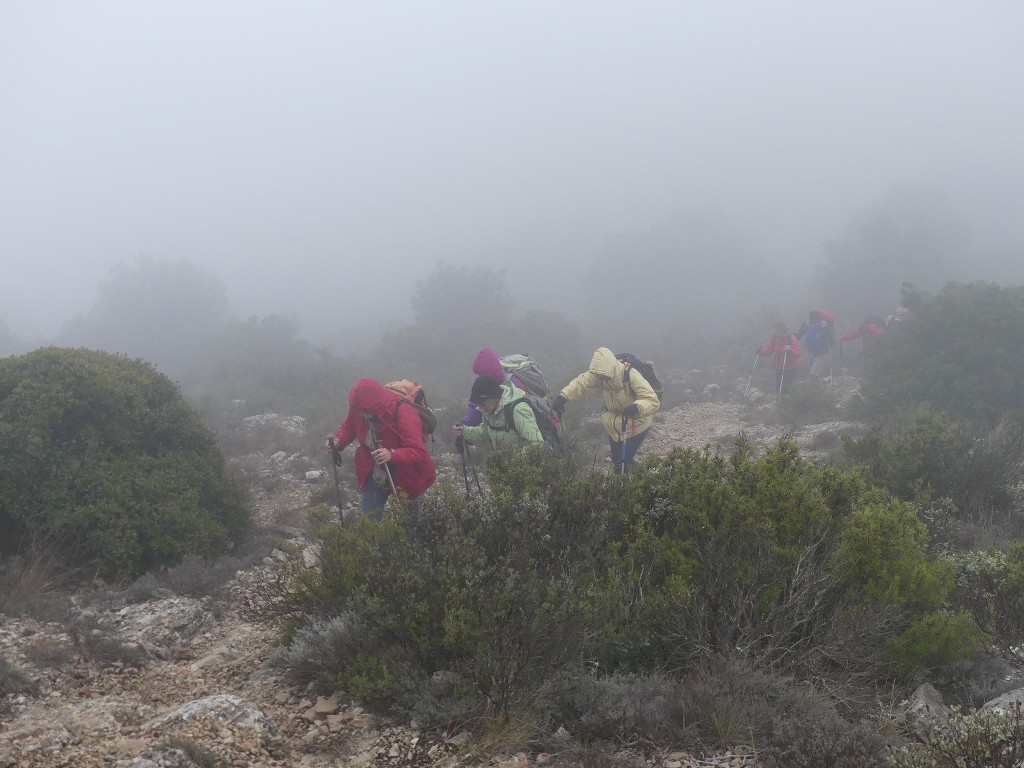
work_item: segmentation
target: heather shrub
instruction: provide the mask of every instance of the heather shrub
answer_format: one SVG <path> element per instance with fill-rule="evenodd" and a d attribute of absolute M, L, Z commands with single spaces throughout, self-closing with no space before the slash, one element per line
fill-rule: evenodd
<path fill-rule="evenodd" d="M 851 722 L 841 715 L 832 701 L 812 686 L 792 678 L 776 675 L 736 658 L 719 658 L 693 672 L 682 682 L 686 695 L 683 701 L 694 737 L 719 749 L 745 745 L 755 746 L 759 764 L 771 768 L 834 766 L 865 768 L 884 765 L 886 747 L 884 738 L 864 722 Z"/>
<path fill-rule="evenodd" d="M 0 698 L 11 694 L 26 693 L 34 693 L 37 687 L 33 680 L 17 666 L 7 660 L 4 656 L 0 656 Z"/>
<path fill-rule="evenodd" d="M 553 707 L 545 717 L 551 724 L 550 731 L 561 725 L 583 742 L 605 741 L 617 743 L 627 743 L 639 739 L 656 743 L 683 743 L 691 735 L 687 729 L 692 727 L 690 713 L 687 709 L 688 697 L 683 681 L 662 673 L 613 673 L 600 676 L 584 669 L 556 681 L 555 690 L 548 693 Z"/>
<path fill-rule="evenodd" d="M 949 557 L 956 571 L 956 584 L 950 596 L 950 603 L 954 608 L 967 612 L 981 631 L 981 636 L 990 648 L 1022 661 L 1021 649 L 1024 644 L 1024 542 L 1015 542 L 1008 553 L 995 549 L 971 551 Z"/>
<path fill-rule="evenodd" d="M 1002 711 L 983 709 L 965 713 L 956 713 L 947 721 L 919 725 L 917 735 L 924 742 L 894 749 L 889 757 L 892 768 L 1017 768 L 1024 759 L 1024 720 L 1019 703 L 1009 709 Z"/>
<path fill-rule="evenodd" d="M 249 517 L 239 486 L 225 473 L 223 458 L 213 436 L 182 397 L 176 385 L 145 362 L 89 350 L 48 348 L 0 361 L 0 549 L 11 553 L 40 540 L 61 552 L 61 560 L 73 566 L 86 564 L 107 577 L 133 576 L 161 565 L 171 565 L 191 554 L 213 555 L 248 527 Z"/>
<path fill-rule="evenodd" d="M 364 646 L 365 631 L 351 614 L 347 614 L 327 619 L 316 619 L 296 630 L 287 644 L 277 647 L 268 659 L 268 665 L 284 670 L 300 685 L 314 683 L 319 690 L 327 693 L 332 683 L 328 675 L 330 671 L 354 662 Z"/>

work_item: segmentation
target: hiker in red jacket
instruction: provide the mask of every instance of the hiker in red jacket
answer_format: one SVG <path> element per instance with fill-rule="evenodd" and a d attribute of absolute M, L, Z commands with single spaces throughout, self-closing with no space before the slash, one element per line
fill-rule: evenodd
<path fill-rule="evenodd" d="M 349 411 L 333 437 L 327 441 L 327 451 L 339 452 L 355 440 L 359 442 L 354 456 L 358 487 L 362 493 L 362 510 L 380 521 L 389 495 L 396 490 L 406 494 L 415 508 L 417 499 L 436 481 L 436 468 L 424 440 L 423 426 L 417 409 L 411 405 L 402 408 L 398 395 L 371 378 L 363 378 L 356 382 L 349 394 Z"/>
<path fill-rule="evenodd" d="M 783 322 L 779 321 L 773 324 L 773 334 L 768 343 L 758 348 L 758 354 L 765 357 L 774 356 L 773 364 L 776 371 L 776 387 L 779 394 L 783 394 L 794 376 L 796 368 L 799 367 L 801 350 L 799 342 L 795 335 L 791 333 Z"/>

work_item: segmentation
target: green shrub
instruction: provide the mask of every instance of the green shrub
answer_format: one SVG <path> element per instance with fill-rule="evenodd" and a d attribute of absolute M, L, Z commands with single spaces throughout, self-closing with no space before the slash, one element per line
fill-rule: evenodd
<path fill-rule="evenodd" d="M 1015 510 L 1012 489 L 1020 482 L 1021 466 L 1024 459 L 1024 433 L 1018 421 L 1004 421 L 994 429 L 983 428 L 922 407 L 900 409 L 883 422 L 874 426 L 859 440 L 844 439 L 844 454 L 847 460 L 865 467 L 871 480 L 901 498 L 927 505 L 941 498 L 949 498 L 953 503 L 961 522 L 999 521 L 1019 531 L 1020 520 Z"/>
<path fill-rule="evenodd" d="M 755 665 L 783 669 L 844 685 L 886 678 L 899 662 L 909 669 L 936 664 L 935 648 L 918 643 L 898 658 L 889 642 L 936 612 L 950 586 L 950 565 L 927 559 L 927 535 L 909 506 L 868 488 L 858 474 L 804 463 L 794 443 L 785 441 L 759 455 L 741 440 L 732 455 L 679 449 L 625 477 L 590 471 L 574 451 L 555 461 L 540 453 L 494 452 L 486 462 L 491 495 L 468 503 L 452 485 L 439 485 L 417 528 L 396 508 L 379 524 L 363 519 L 351 528 L 323 521 L 314 530 L 321 554 L 320 569 L 299 571 L 283 596 L 281 579 L 273 580 L 265 609 L 293 633 L 291 662 L 305 679 L 323 679 L 383 708 L 416 709 L 434 674 L 459 681 L 457 695 L 429 704 L 435 712 L 448 705 L 461 716 L 495 714 L 539 721 L 550 707 L 551 681 L 588 663 L 602 670 L 639 673 L 692 666 L 718 654 L 740 654 Z M 301 624 L 340 617 L 358 630 L 359 643 L 312 641 L 326 630 Z M 594 727 L 595 738 L 615 730 L 607 722 Z M 307 652 L 312 645 L 329 645 L 324 654 Z M 963 644 L 949 646 L 953 656 L 967 651 Z"/>
<path fill-rule="evenodd" d="M 433 673 L 443 671 L 465 681 L 466 694 L 476 702 L 477 712 L 507 713 L 527 706 L 532 695 L 550 676 L 597 654 L 609 633 L 629 611 L 624 578 L 608 576 L 619 568 L 609 552 L 609 540 L 622 540 L 621 532 L 610 533 L 616 520 L 602 503 L 627 487 L 606 475 L 585 473 L 574 453 L 554 462 L 539 451 L 523 454 L 499 451 L 489 455 L 487 465 L 493 493 L 485 500 L 468 502 L 452 487 L 439 486 L 414 534 L 405 516 L 395 509 L 380 525 L 363 519 L 349 530 L 333 523 L 322 525 L 314 532 L 321 546 L 321 569 L 302 573 L 292 598 L 310 617 L 351 615 L 365 633 L 364 655 L 342 657 L 334 669 L 325 670 L 340 685 L 394 705 L 424 690 Z M 466 696 L 460 696 L 459 708 L 464 709 Z"/>
<path fill-rule="evenodd" d="M 662 460 L 649 461 L 636 479 L 643 522 L 651 537 L 645 599 L 636 616 L 637 633 L 647 638 L 646 657 L 633 657 L 631 664 L 670 663 L 682 666 L 713 651 L 724 655 L 738 652 L 760 663 L 828 679 L 838 686 L 851 685 L 866 694 L 872 677 L 886 679 L 902 659 L 893 654 L 890 640 L 939 609 L 953 582 L 949 564 L 929 559 L 927 533 L 909 505 L 868 487 L 857 473 L 812 465 L 800 459 L 795 442 L 781 441 L 758 457 L 750 444 L 740 439 L 730 457 L 710 451 L 675 450 Z M 935 661 L 923 654 L 909 663 L 927 666 Z"/>
<path fill-rule="evenodd" d="M 189 554 L 213 554 L 248 527 L 249 517 L 239 486 L 228 477 L 213 435 L 183 399 L 176 385 L 145 362 L 90 350 L 46 348 L 21 356 L 0 360 L 0 545 L 7 552 L 41 541 L 62 550 L 70 564 L 90 564 L 106 576 L 134 576 L 146 570 L 176 563 Z"/>
<path fill-rule="evenodd" d="M 1024 358 L 1018 352 L 1024 345 L 1024 287 L 1000 287 L 994 283 L 950 283 L 935 296 L 923 297 L 912 318 L 904 321 L 871 350 L 876 357 L 862 388 L 868 405 L 875 414 L 891 414 L 901 407 L 919 403 L 987 424 L 994 424 L 1007 416 L 1024 414 L 1019 393 L 1019 383 L 1024 377 Z"/>

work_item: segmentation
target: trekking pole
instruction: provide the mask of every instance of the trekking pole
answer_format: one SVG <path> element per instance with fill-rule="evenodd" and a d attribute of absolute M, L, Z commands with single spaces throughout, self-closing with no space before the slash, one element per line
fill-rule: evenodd
<path fill-rule="evenodd" d="M 467 466 L 465 441 L 461 435 L 456 438 L 456 445 L 460 452 L 461 462 L 464 479 L 466 498 L 468 501 L 470 498 L 470 485 Z"/>
<path fill-rule="evenodd" d="M 624 414 L 622 417 L 621 433 L 622 440 L 621 471 L 625 475 L 626 449 L 626 438 L 627 418 Z"/>
<path fill-rule="evenodd" d="M 778 397 L 781 403 L 781 396 L 783 389 L 785 378 L 786 365 L 788 358 L 788 352 L 784 352 L 783 366 L 780 370 L 780 380 Z"/>
<path fill-rule="evenodd" d="M 336 448 L 334 438 L 330 437 L 328 441 L 332 457 L 332 467 L 334 480 L 338 496 L 338 508 L 341 513 L 343 506 L 343 495 L 340 486 L 338 468 L 341 464 L 341 452 Z"/>
<path fill-rule="evenodd" d="M 742 395 L 746 396 L 749 388 L 756 365 L 760 356 L 759 351 L 755 353 L 754 362 L 747 382 Z"/>
<path fill-rule="evenodd" d="M 386 462 L 381 465 L 383 466 L 388 479 L 392 494 L 401 506 L 401 504 L 395 484 L 390 469 L 390 468 Z M 374 440 L 373 442 L 375 450 L 382 447 L 378 440 Z"/>
<path fill-rule="evenodd" d="M 474 482 L 477 488 L 478 493 L 481 499 L 482 499 L 484 495 L 477 471 L 470 458 L 468 461 L 468 465 L 473 477 Z M 464 447 L 468 458 L 469 456 L 469 447 L 467 443 Z"/>

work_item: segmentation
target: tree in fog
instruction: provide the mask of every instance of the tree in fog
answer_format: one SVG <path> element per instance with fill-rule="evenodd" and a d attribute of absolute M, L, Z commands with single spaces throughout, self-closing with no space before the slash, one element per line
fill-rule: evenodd
<path fill-rule="evenodd" d="M 509 316 L 516 303 L 505 285 L 504 270 L 496 271 L 485 265 L 456 266 L 441 260 L 428 277 L 418 280 L 411 301 L 415 321 L 420 325 L 445 330 L 455 330 L 484 320 L 495 323 L 500 323 Z"/>
<path fill-rule="evenodd" d="M 189 261 L 157 261 L 141 256 L 131 266 L 123 263 L 112 268 L 108 279 L 99 284 L 99 297 L 85 316 L 77 316 L 65 325 L 60 340 L 62 344 L 94 348 L 142 358 L 175 376 L 183 376 L 208 364 L 213 352 L 213 341 L 220 332 L 226 319 L 227 303 L 224 286 L 221 281 Z"/>
<path fill-rule="evenodd" d="M 903 282 L 910 282 L 928 289 L 937 289 L 952 275 L 956 259 L 964 253 L 968 239 L 966 225 L 938 192 L 919 186 L 897 184 L 879 201 L 854 215 L 842 235 L 823 243 L 823 257 L 816 270 L 813 285 L 821 304 L 840 314 L 844 325 L 856 325 L 867 314 L 886 315 L 898 305 L 900 287 Z"/>

